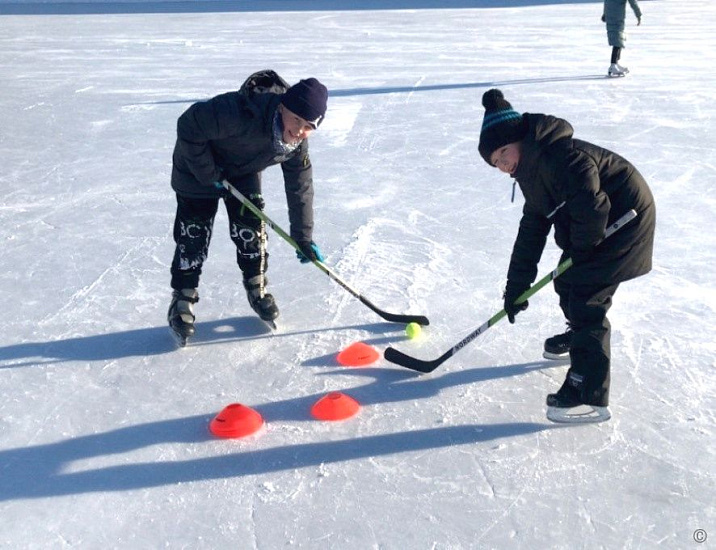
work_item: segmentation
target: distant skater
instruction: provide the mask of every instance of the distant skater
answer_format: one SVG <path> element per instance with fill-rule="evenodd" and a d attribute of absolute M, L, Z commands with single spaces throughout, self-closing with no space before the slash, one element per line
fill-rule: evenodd
<path fill-rule="evenodd" d="M 613 77 L 621 77 L 625 76 L 629 73 L 629 69 L 619 64 L 621 55 L 621 51 L 625 46 L 626 39 L 625 28 L 626 6 L 627 0 L 610 0 L 605 0 L 604 5 L 602 20 L 606 25 L 609 46 L 612 46 L 611 61 L 608 71 L 608 76 Z M 628 0 L 628 2 L 634 13 L 637 19 L 637 26 L 641 24 L 642 13 L 637 0 Z"/>

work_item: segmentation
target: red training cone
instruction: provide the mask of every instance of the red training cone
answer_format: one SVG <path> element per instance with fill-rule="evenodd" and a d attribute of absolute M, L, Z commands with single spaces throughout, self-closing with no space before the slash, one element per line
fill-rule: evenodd
<path fill-rule="evenodd" d="M 344 420 L 353 416 L 360 410 L 360 406 L 358 402 L 348 395 L 338 392 L 331 392 L 320 399 L 311 407 L 311 413 L 313 417 L 319 420 L 332 421 Z"/>
<path fill-rule="evenodd" d="M 238 403 L 234 403 L 225 407 L 210 423 L 209 428 L 212 434 L 218 437 L 225 438 L 241 438 L 252 434 L 259 430 L 263 423 L 263 419 L 258 412 L 248 407 Z"/>
<path fill-rule="evenodd" d="M 370 364 L 376 361 L 380 356 L 378 352 L 372 347 L 362 342 L 356 342 L 345 349 L 338 354 L 337 360 L 341 365 L 348 366 L 362 366 Z"/>

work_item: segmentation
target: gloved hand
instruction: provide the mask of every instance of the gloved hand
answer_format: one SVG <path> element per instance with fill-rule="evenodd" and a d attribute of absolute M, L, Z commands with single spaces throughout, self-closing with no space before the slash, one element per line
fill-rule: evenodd
<path fill-rule="evenodd" d="M 638 17 L 637 18 L 637 26 L 640 26 L 642 17 L 640 16 Z"/>
<path fill-rule="evenodd" d="M 265 204 L 262 194 L 258 193 L 252 193 L 247 197 L 252 204 L 258 209 L 262 211 L 264 210 Z M 240 215 L 244 216 L 248 213 L 255 217 L 259 218 L 261 217 L 254 215 L 246 205 L 242 203 L 240 209 Z"/>
<path fill-rule="evenodd" d="M 601 19 L 602 22 L 606 22 L 606 19 L 605 14 L 602 14 Z"/>
<path fill-rule="evenodd" d="M 249 201 L 260 210 L 263 211 L 265 206 L 265 202 L 263 197 L 261 193 L 253 193 L 248 195 Z"/>
<path fill-rule="evenodd" d="M 215 181 L 214 184 L 215 187 L 220 190 L 224 190 L 226 189 L 224 186 L 223 182 L 219 181 Z"/>
<path fill-rule="evenodd" d="M 508 280 L 506 286 L 503 296 L 504 300 L 504 310 L 506 311 L 508 320 L 511 324 L 515 324 L 515 317 L 518 313 L 527 309 L 529 305 L 528 301 L 525 301 L 518 305 L 513 302 L 524 292 L 530 288 L 529 284 L 520 283 L 511 281 Z"/>
<path fill-rule="evenodd" d="M 308 242 L 297 242 L 301 250 L 296 252 L 297 258 L 303 263 L 307 263 L 318 260 L 323 263 L 325 259 L 316 243 L 312 241 Z"/>

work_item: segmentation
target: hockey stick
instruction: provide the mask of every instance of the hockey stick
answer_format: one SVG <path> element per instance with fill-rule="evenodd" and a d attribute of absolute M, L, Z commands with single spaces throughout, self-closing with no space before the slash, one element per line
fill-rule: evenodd
<path fill-rule="evenodd" d="M 423 373 L 431 372 L 507 315 L 506 311 L 502 309 L 483 324 L 438 358 L 431 361 L 421 360 L 407 355 L 389 346 L 384 353 L 385 359 L 393 363 Z M 545 286 L 563 273 L 573 265 L 572 258 L 567 258 L 553 271 L 541 279 L 516 299 L 515 304 L 523 303 Z M 636 211 L 632 209 L 607 227 L 605 234 L 605 240 L 637 216 Z"/>
<path fill-rule="evenodd" d="M 350 286 L 328 267 L 319 260 L 310 260 L 315 265 L 329 277 L 381 317 L 390 322 L 407 324 L 413 322 L 424 326 L 429 325 L 429 321 L 426 316 L 405 314 L 396 314 L 385 311 L 379 308 L 364 296 Z M 301 253 L 300 248 L 294 239 L 284 231 L 281 227 L 276 224 L 262 211 L 258 208 L 229 182 L 225 180 L 222 183 L 224 187 L 255 215 L 270 227 L 296 250 Z"/>

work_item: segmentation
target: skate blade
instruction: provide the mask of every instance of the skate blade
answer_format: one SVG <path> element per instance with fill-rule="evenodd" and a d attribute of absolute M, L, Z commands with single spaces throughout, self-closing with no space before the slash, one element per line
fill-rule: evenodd
<path fill-rule="evenodd" d="M 612 417 L 608 407 L 602 407 L 587 405 L 578 405 L 580 406 L 570 408 L 554 407 L 548 407 L 546 415 L 548 420 L 556 423 L 575 424 L 597 423 L 607 421 Z"/>
<path fill-rule="evenodd" d="M 568 363 L 570 362 L 570 357 L 568 352 L 563 354 L 557 354 L 545 351 L 543 353 L 543 358 L 553 361 Z"/>

